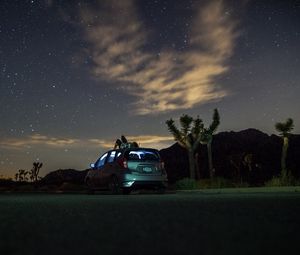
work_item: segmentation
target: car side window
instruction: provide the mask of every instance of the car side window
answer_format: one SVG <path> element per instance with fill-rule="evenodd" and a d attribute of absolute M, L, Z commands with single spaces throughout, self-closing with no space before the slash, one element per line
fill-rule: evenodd
<path fill-rule="evenodd" d="M 104 165 L 105 161 L 107 157 L 108 153 L 106 153 L 102 155 L 99 159 L 96 166 L 98 168 Z"/>
<path fill-rule="evenodd" d="M 107 162 L 110 163 L 114 161 L 116 155 L 116 151 L 111 151 L 108 158 Z"/>

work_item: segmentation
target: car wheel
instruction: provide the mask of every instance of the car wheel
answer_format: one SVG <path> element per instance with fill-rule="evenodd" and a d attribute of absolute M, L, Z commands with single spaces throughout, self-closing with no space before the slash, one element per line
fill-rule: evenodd
<path fill-rule="evenodd" d="M 111 177 L 109 183 L 109 190 L 110 190 L 112 194 L 119 194 L 120 192 L 120 187 L 119 182 L 117 176 L 116 177 L 115 175 Z"/>

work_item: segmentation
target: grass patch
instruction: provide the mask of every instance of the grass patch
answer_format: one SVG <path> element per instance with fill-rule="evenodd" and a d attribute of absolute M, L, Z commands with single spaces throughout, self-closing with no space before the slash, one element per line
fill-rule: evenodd
<path fill-rule="evenodd" d="M 59 189 L 57 190 L 64 191 L 87 191 L 87 187 L 84 185 L 71 183 L 65 182 L 57 188 Z"/>
<path fill-rule="evenodd" d="M 293 177 L 291 173 L 286 171 L 284 171 L 278 176 L 276 176 L 271 179 L 265 183 L 265 186 L 269 187 L 273 187 L 290 186 L 295 186 L 300 185 L 300 181 Z"/>
<path fill-rule="evenodd" d="M 246 187 L 250 186 L 246 183 L 235 183 L 228 179 L 227 179 L 220 177 L 216 177 L 212 179 L 204 179 L 196 180 L 188 178 L 185 178 L 180 180 L 175 183 L 175 186 L 177 190 L 188 190 L 205 189 L 226 188 L 242 187 Z"/>
<path fill-rule="evenodd" d="M 175 183 L 175 188 L 178 190 L 191 190 L 198 189 L 199 187 L 198 182 L 196 180 L 188 178 L 184 178 L 180 180 Z"/>

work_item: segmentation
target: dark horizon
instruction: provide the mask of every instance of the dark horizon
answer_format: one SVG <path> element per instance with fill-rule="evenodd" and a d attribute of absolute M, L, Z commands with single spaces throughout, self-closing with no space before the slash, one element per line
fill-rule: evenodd
<path fill-rule="evenodd" d="M 224 138 L 224 135 L 241 135 L 241 132 L 249 138 L 254 139 L 253 135 L 266 135 L 270 138 L 273 136 L 277 137 L 281 142 L 282 138 L 279 134 L 273 133 L 275 134 L 268 134 L 257 129 L 253 128 L 243 129 L 245 130 L 233 131 L 225 131 L 217 132 L 214 136 L 214 140 L 219 139 L 220 141 L 220 136 Z M 60 170 L 69 170 L 84 171 L 90 169 L 89 164 L 84 168 L 71 168 L 67 167 L 65 168 L 60 167 L 55 169 L 51 169 L 47 168 L 47 171 L 42 171 L 42 173 L 38 176 L 43 177 L 50 173 Z M 272 170 L 271 172 L 263 168 L 264 172 L 269 172 L 269 175 L 272 171 L 280 173 L 280 158 L 273 157 L 273 163 L 278 160 L 278 167 Z M 176 144 L 181 147 L 174 139 L 169 146 L 163 148 L 159 148 L 160 151 L 172 150 L 172 147 L 176 146 Z M 205 155 L 204 158 L 206 158 L 206 150 L 205 145 L 201 145 L 198 150 Z M 293 138 L 300 137 L 300 134 L 291 133 L 290 138 L 290 143 L 295 141 Z M 239 152 L 241 155 L 249 153 L 249 151 L 241 148 Z M 2 176 L 5 177 L 14 178 L 14 175 L 18 172 L 19 168 L 9 176 Z M 25 168 L 23 167 L 24 170 L 28 171 L 32 168 L 32 164 Z M 90 163 L 94 163 L 97 159 L 102 153 L 100 153 L 97 157 L 93 159 Z M 207 171 L 207 161 L 201 168 L 205 167 L 205 171 Z M 113 146 L 105 148 L 107 149 L 102 152 L 113 149 Z M 250 155 L 251 154 L 256 156 L 257 151 L 251 151 Z M 264 144 L 258 142 L 256 146 L 261 146 Z M 254 165 L 259 162 L 252 161 Z M 215 157 L 221 156 L 214 154 L 214 158 Z M 44 165 L 48 163 L 46 161 L 41 163 L 45 164 Z M 281 151 L 281 144 L 278 149 Z M 213 147 L 215 150 L 215 141 Z M 186 169 L 188 166 L 188 162 L 187 162 Z M 183 152 L 185 150 L 182 146 Z M 182 154 L 183 158 L 186 156 Z M 174 173 L 171 172 L 172 176 Z M 291 169 L 294 171 L 296 169 Z M 181 173 L 183 171 L 178 171 Z M 41 169 L 43 170 L 43 166 Z M 178 167 L 181 168 L 182 166 Z M 253 143 L 253 141 L 250 142 Z"/>

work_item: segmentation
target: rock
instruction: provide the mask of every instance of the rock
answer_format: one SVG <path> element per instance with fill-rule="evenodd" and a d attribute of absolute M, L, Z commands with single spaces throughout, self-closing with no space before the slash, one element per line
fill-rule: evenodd
<path fill-rule="evenodd" d="M 54 171 L 47 174 L 40 182 L 43 185 L 60 185 L 64 183 L 80 184 L 84 184 L 84 179 L 87 173 L 88 169 L 86 170 L 80 171 L 72 169 L 60 169 L 55 171 Z"/>

